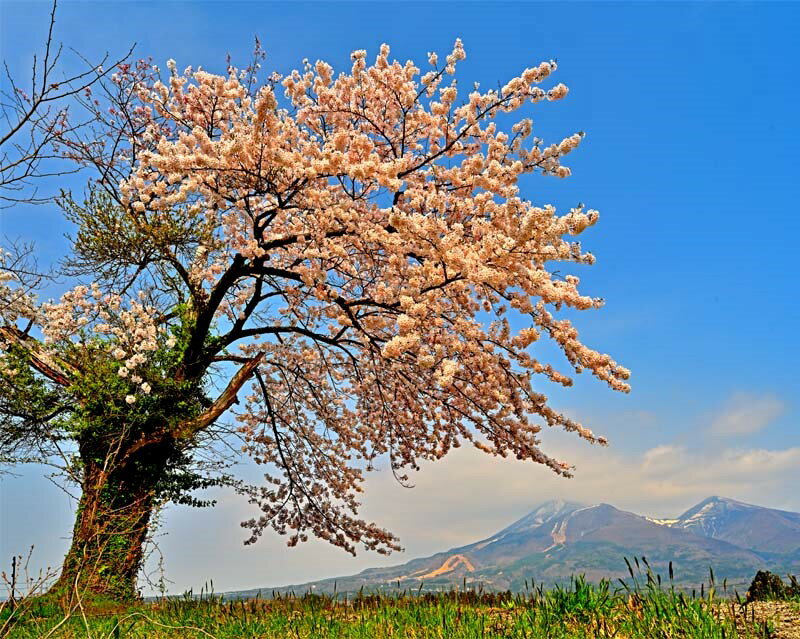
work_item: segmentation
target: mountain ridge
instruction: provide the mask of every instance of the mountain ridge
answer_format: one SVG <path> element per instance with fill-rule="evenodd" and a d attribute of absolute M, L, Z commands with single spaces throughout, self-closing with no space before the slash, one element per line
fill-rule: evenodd
<path fill-rule="evenodd" d="M 588 505 L 562 500 L 548 500 L 496 533 L 475 542 L 391 566 L 370 568 L 353 575 L 326 579 L 290 586 L 239 591 L 231 594 L 242 597 L 253 596 L 258 592 L 318 592 L 420 588 L 437 589 L 470 584 L 492 590 L 521 590 L 530 582 L 560 583 L 577 573 L 591 580 L 628 578 L 625 559 L 646 556 L 654 571 L 666 574 L 669 564 L 675 564 L 676 585 L 694 588 L 707 579 L 710 566 L 720 580 L 727 579 L 731 586 L 746 585 L 758 569 L 766 568 L 782 573 L 790 571 L 800 572 L 800 513 L 772 509 L 713 495 L 691 507 L 675 519 L 656 519 L 619 509 L 609 504 Z"/>
<path fill-rule="evenodd" d="M 714 496 L 705 499 L 683 513 L 673 526 L 700 531 L 697 533 L 718 539 L 734 542 L 746 548 L 767 552 L 785 553 L 800 549 L 800 513 L 762 507 L 723 497 Z"/>

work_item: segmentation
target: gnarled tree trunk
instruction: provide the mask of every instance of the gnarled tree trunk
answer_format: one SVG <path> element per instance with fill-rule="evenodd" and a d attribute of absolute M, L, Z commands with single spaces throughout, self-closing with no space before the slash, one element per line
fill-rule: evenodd
<path fill-rule="evenodd" d="M 87 426 L 78 437 L 82 476 L 81 480 L 82 494 L 78 507 L 71 546 L 64 560 L 61 576 L 53 588 L 53 593 L 68 598 L 75 594 L 90 593 L 118 600 L 138 597 L 137 580 L 143 561 L 143 547 L 149 533 L 154 511 L 163 501 L 192 490 L 195 477 L 187 469 L 187 451 L 191 449 L 193 438 L 232 405 L 238 392 L 264 356 L 260 354 L 243 365 L 216 400 L 200 410 L 196 382 L 184 380 L 182 388 L 151 403 L 150 410 L 137 415 L 132 413 L 129 423 L 114 423 L 104 416 L 84 418 Z"/>
<path fill-rule="evenodd" d="M 51 591 L 67 598 L 89 594 L 102 596 L 117 600 L 133 599 L 138 596 L 137 579 L 143 560 L 143 549 L 157 500 L 157 487 L 166 470 L 169 457 L 166 445 L 144 448 L 126 459 L 124 454 L 115 456 L 123 463 L 105 460 L 99 462 L 88 453 L 90 446 L 82 447 L 83 475 L 82 494 L 78 507 L 71 545 L 64 560 L 61 576 Z"/>

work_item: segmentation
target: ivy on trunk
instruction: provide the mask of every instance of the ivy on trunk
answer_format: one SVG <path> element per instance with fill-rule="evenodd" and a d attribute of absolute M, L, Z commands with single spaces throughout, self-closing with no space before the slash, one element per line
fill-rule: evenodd
<path fill-rule="evenodd" d="M 137 579 L 142 565 L 144 548 L 157 500 L 158 485 L 163 480 L 167 461 L 163 454 L 155 453 L 149 459 L 136 462 L 129 468 L 115 468 L 110 472 L 92 460 L 84 460 L 84 479 L 70 548 L 64 560 L 60 578 L 53 588 L 55 592 L 71 594 L 74 590 L 107 596 L 114 599 L 129 599 L 137 596 Z"/>

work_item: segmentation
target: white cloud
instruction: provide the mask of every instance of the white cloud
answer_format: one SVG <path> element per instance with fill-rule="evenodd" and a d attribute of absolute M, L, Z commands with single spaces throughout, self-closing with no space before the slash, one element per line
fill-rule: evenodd
<path fill-rule="evenodd" d="M 683 455 L 685 451 L 684 447 L 668 444 L 657 446 L 646 451 L 642 456 L 641 465 L 641 469 L 650 473 L 670 473 L 674 467 L 675 458 Z"/>
<path fill-rule="evenodd" d="M 755 395 L 740 393 L 731 398 L 723 412 L 714 419 L 711 425 L 711 432 L 716 435 L 723 436 L 739 436 L 748 435 L 759 432 L 784 413 L 786 406 L 780 399 L 773 395 Z"/>
<path fill-rule="evenodd" d="M 415 477 L 416 489 L 407 490 L 394 486 L 387 476 L 372 477 L 367 488 L 364 516 L 383 522 L 401 536 L 410 557 L 470 542 L 493 533 L 547 499 L 561 498 L 587 503 L 610 503 L 620 508 L 658 517 L 676 516 L 705 497 L 720 495 L 762 505 L 800 511 L 800 498 L 793 487 L 800 484 L 800 447 L 777 450 L 762 448 L 694 448 L 669 444 L 652 447 L 643 453 L 623 452 L 610 448 L 591 447 L 577 443 L 565 457 L 576 465 L 576 476 L 571 479 L 559 478 L 542 467 L 510 460 L 492 458 L 474 450 L 462 449 L 440 462 L 427 466 Z"/>

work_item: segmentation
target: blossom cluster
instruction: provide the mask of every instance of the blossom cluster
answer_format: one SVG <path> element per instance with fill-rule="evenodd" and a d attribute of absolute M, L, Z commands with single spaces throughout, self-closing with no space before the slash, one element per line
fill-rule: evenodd
<path fill-rule="evenodd" d="M 20 320 L 34 321 L 37 316 L 37 309 L 36 296 L 24 286 L 19 277 L 13 268 L 13 254 L 0 247 L 0 326 L 13 326 Z M 8 379 L 17 375 L 19 371 L 11 363 L 7 354 L 11 343 L 0 335 L 0 376 Z"/>
<path fill-rule="evenodd" d="M 271 309 L 269 333 L 282 339 L 247 342 L 245 353 L 267 352 L 261 371 L 263 386 L 241 418 L 254 457 L 285 469 L 277 489 L 262 494 L 269 522 L 326 535 L 331 531 L 312 517 L 311 499 L 288 520 L 272 508 L 286 498 L 291 488 L 323 475 L 326 483 L 311 488 L 327 502 L 345 501 L 360 479 L 357 471 L 341 462 L 330 469 L 324 459 L 373 458 L 387 454 L 393 468 L 415 467 L 419 458 L 438 458 L 465 439 L 488 452 L 538 461 L 565 475 L 570 467 L 542 453 L 534 416 L 595 442 L 603 439 L 549 406 L 545 396 L 531 387 L 533 374 L 567 386 L 572 378 L 530 355 L 529 349 L 545 333 L 559 345 L 576 371 L 588 370 L 617 390 L 626 391 L 629 372 L 610 357 L 583 345 L 570 321 L 556 319 L 551 310 L 599 308 L 602 300 L 579 293 L 577 276 L 557 277 L 546 267 L 551 260 L 591 264 L 595 258 L 570 239 L 597 222 L 598 212 L 578 207 L 560 216 L 552 206 L 536 206 L 520 197 L 518 178 L 534 171 L 559 177 L 571 175 L 563 160 L 585 137 L 578 132 L 548 146 L 533 138 L 531 118 L 522 118 L 506 133 L 498 128 L 496 117 L 534 103 L 566 97 L 566 86 L 539 87 L 557 68 L 552 60 L 526 69 L 496 90 L 472 91 L 462 101 L 453 74 L 466 53 L 459 40 L 440 69 L 436 54 L 428 58 L 433 68 L 422 75 L 414 63 L 391 61 L 385 44 L 371 66 L 364 51 L 353 52 L 351 71 L 335 76 L 330 64 L 308 62 L 281 81 L 289 108 L 281 108 L 273 84 L 251 92 L 234 69 L 225 77 L 190 68 L 180 74 L 172 63 L 169 80 L 139 87 L 139 98 L 174 129 L 144 153 L 122 190 L 134 214 L 153 220 L 180 206 L 214 229 L 215 245 L 199 247 L 189 271 L 198 288 L 214 289 L 236 255 L 252 268 L 249 281 L 237 282 L 218 310 L 231 321 L 247 323 L 256 291 L 272 290 L 283 304 Z M 530 318 L 531 325 L 514 336 L 508 313 Z M 487 327 L 477 313 L 491 312 L 497 319 Z M 327 437 L 315 434 L 322 423 Z"/>
<path fill-rule="evenodd" d="M 12 254 L 0 247 L 0 323 L 11 325 L 21 319 L 33 320 L 36 315 L 36 297 L 22 286 L 17 276 L 10 266 Z"/>
<path fill-rule="evenodd" d="M 139 392 L 149 394 L 153 388 L 142 376 L 142 370 L 148 362 L 151 354 L 159 348 L 162 342 L 168 349 L 175 345 L 174 337 L 166 336 L 166 328 L 156 322 L 157 313 L 145 301 L 145 293 L 141 292 L 138 299 L 124 299 L 121 295 L 104 293 L 96 282 L 89 286 L 79 285 L 63 294 L 59 302 L 44 303 L 41 308 L 42 318 L 41 327 L 45 344 L 53 346 L 68 344 L 73 347 L 77 345 L 101 344 L 111 358 L 119 363 L 117 374 L 122 378 L 128 379 Z M 136 402 L 136 394 L 128 394 L 124 400 L 130 405 Z"/>

